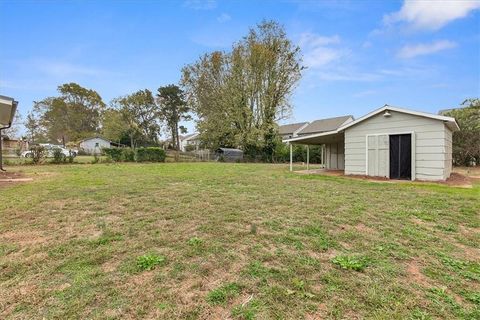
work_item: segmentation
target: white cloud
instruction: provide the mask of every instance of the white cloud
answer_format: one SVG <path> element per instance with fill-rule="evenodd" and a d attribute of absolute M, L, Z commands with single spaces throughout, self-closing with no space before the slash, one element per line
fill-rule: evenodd
<path fill-rule="evenodd" d="M 217 17 L 217 21 L 221 23 L 224 23 L 231 20 L 231 16 L 226 13 L 222 13 L 221 15 Z"/>
<path fill-rule="evenodd" d="M 449 23 L 455 20 L 466 17 L 471 12 L 480 8 L 480 1 L 470 0 L 432 0 L 428 1 L 410 0 L 405 0 L 400 11 L 385 15 L 383 20 L 385 24 L 390 25 L 400 22 L 406 23 L 415 29 L 422 30 L 437 30 L 443 27 Z"/>
<path fill-rule="evenodd" d="M 397 55 L 400 58 L 405 59 L 412 58 L 418 56 L 431 54 L 440 51 L 453 48 L 457 46 L 457 43 L 447 40 L 441 40 L 430 43 L 419 44 L 411 45 L 407 45 L 400 49 Z"/>
<path fill-rule="evenodd" d="M 347 50 L 332 46 L 339 44 L 341 41 L 338 35 L 328 37 L 310 33 L 304 33 L 300 35 L 299 44 L 304 54 L 304 62 L 307 67 L 312 68 L 318 68 L 323 67 L 335 61 L 348 54 Z"/>

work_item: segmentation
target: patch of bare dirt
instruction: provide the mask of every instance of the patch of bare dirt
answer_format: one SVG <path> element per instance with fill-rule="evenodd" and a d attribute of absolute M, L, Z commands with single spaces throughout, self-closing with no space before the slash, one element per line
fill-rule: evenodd
<path fill-rule="evenodd" d="M 38 232 L 32 231 L 8 231 L 0 235 L 1 240 L 17 244 L 21 246 L 33 245 L 40 244 L 47 242 L 48 238 L 44 236 Z"/>
<path fill-rule="evenodd" d="M 0 187 L 5 186 L 11 185 L 15 183 L 26 182 L 34 180 L 31 178 L 27 178 L 24 174 L 23 172 L 11 172 L 7 171 L 7 172 L 0 171 Z"/>
<path fill-rule="evenodd" d="M 430 285 L 428 278 L 421 273 L 421 268 L 419 264 L 416 260 L 413 260 L 408 263 L 406 267 L 407 277 L 410 281 L 420 285 L 424 287 L 429 287 Z"/>

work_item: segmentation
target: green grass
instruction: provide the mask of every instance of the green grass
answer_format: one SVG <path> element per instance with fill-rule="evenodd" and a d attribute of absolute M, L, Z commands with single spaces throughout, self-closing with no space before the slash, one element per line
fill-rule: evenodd
<path fill-rule="evenodd" d="M 77 318 L 106 319 L 139 318 L 186 319 L 224 318 L 249 319 L 344 319 L 349 318 L 392 319 L 480 319 L 480 184 L 470 189 L 454 188 L 439 184 L 383 183 L 327 176 L 292 174 L 282 165 L 207 163 L 122 164 L 19 166 L 8 170 L 22 171 L 34 181 L 0 186 L 0 319 Z"/>

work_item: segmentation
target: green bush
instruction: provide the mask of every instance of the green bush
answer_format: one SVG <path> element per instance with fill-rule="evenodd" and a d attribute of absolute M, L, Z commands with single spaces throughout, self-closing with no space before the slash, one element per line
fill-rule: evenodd
<path fill-rule="evenodd" d="M 148 147 L 144 148 L 140 148 L 136 150 L 136 161 L 139 162 L 164 162 L 166 157 L 166 154 L 164 150 L 158 147 Z"/>
<path fill-rule="evenodd" d="M 105 155 L 106 155 L 108 160 L 115 162 L 119 162 L 122 161 L 123 151 L 123 149 L 119 148 L 103 148 L 102 150 Z"/>
<path fill-rule="evenodd" d="M 130 162 L 134 162 L 135 160 L 135 151 L 133 149 L 129 148 L 124 148 L 123 151 L 123 161 Z"/>
<path fill-rule="evenodd" d="M 158 147 L 146 147 L 144 148 L 139 148 L 135 150 L 128 148 L 104 148 L 103 151 L 106 156 L 108 162 L 118 162 L 122 161 L 129 162 L 165 162 L 166 154 L 164 150 Z"/>
<path fill-rule="evenodd" d="M 45 148 L 42 146 L 32 146 L 30 149 L 31 153 L 32 163 L 34 164 L 38 164 L 42 162 L 46 155 Z"/>
<path fill-rule="evenodd" d="M 53 149 L 53 156 L 52 163 L 58 164 L 63 163 L 66 161 L 66 157 L 65 156 L 60 148 L 57 148 Z"/>

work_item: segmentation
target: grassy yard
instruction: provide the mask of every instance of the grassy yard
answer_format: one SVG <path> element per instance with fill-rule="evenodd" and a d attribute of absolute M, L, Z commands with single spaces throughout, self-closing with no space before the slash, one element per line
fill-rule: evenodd
<path fill-rule="evenodd" d="M 289 173 L 286 166 L 244 164 L 199 163 L 165 164 L 120 164 L 23 166 L 9 170 L 23 170 L 26 175 L 35 178 L 33 182 L 0 187 L 0 318 L 24 319 L 43 318 L 76 319 L 80 318 L 249 319 L 322 319 L 326 318 L 429 319 L 480 319 L 480 183 L 470 190 L 430 184 L 382 183 L 334 177 L 300 175 Z"/>

